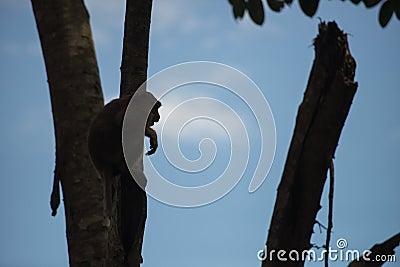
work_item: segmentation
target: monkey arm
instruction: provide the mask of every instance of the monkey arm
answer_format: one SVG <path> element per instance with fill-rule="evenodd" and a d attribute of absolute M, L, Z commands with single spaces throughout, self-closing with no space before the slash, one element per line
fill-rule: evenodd
<path fill-rule="evenodd" d="M 150 126 L 147 126 L 145 130 L 145 136 L 150 138 L 150 150 L 145 154 L 147 155 L 151 155 L 155 153 L 158 147 L 157 133 L 156 132 L 154 129 L 150 128 Z"/>
<path fill-rule="evenodd" d="M 150 127 L 154 125 L 154 123 L 159 121 L 160 117 L 158 110 L 161 106 L 161 103 L 158 101 L 156 101 L 147 119 L 145 131 L 145 136 L 150 138 L 150 151 L 147 152 L 146 155 L 150 155 L 154 154 L 158 147 L 158 145 L 157 134 L 155 130 Z"/>

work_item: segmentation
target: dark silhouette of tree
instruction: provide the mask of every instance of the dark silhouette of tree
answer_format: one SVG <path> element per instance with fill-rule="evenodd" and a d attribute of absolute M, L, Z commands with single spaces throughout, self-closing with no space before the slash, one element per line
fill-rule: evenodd
<path fill-rule="evenodd" d="M 94 115 L 103 108 L 103 98 L 97 63 L 89 20 L 89 15 L 82 1 L 77 0 L 63 1 L 59 0 L 53 1 L 33 0 L 32 3 L 45 62 L 50 92 L 56 142 L 56 165 L 54 175 L 54 190 L 52 194 L 52 207 L 54 216 L 58 205 L 59 193 L 59 180 L 62 186 L 66 219 L 66 232 L 68 244 L 70 266 L 104 266 L 107 253 L 108 228 L 109 222 L 103 214 L 103 186 L 89 158 L 86 140 L 89 126 Z"/>
<path fill-rule="evenodd" d="M 276 251 L 283 250 L 288 252 L 294 250 L 300 255 L 312 247 L 310 243 L 313 227 L 316 222 L 317 213 L 321 207 L 320 202 L 328 171 L 332 162 L 342 129 L 358 85 L 354 80 L 356 63 L 350 53 L 347 41 L 347 35 L 340 30 L 335 22 L 325 23 L 321 22 L 319 26 L 319 35 L 314 39 L 315 58 L 302 104 L 299 108 L 294 131 L 281 181 L 279 186 L 267 242 L 268 251 Z M 276 255 L 268 255 L 262 266 L 304 266 L 304 260 L 300 259 L 284 261 L 280 260 Z"/>
<path fill-rule="evenodd" d="M 88 13 L 83 0 L 31 0 L 43 52 L 50 91 L 56 142 L 56 163 L 51 201 L 52 215 L 56 215 L 60 199 L 59 182 L 62 188 L 66 218 L 66 230 L 70 266 L 140 266 L 143 236 L 147 210 L 146 193 L 140 189 L 134 181 L 115 177 L 114 200 L 111 218 L 104 215 L 104 185 L 89 158 L 87 138 L 91 121 L 102 110 L 104 103 Z M 267 242 L 269 249 L 301 250 L 310 248 L 310 239 L 328 169 L 332 162 L 339 137 L 357 87 L 354 81 L 355 63 L 349 51 L 346 36 L 334 23 L 320 23 L 319 33 L 314 43 L 316 55 L 303 102 L 300 106 L 293 137 L 278 193 Z M 149 36 L 152 0 L 127 0 L 121 73 L 120 96 L 133 93 L 146 80 L 147 72 Z M 247 9 L 254 23 L 262 24 L 265 16 L 262 0 L 230 0 L 235 18 L 241 18 Z M 380 24 L 385 27 L 394 12 L 399 19 L 399 1 L 362 0 L 368 8 L 383 2 L 380 13 Z M 298 0 L 305 15 L 314 16 L 318 6 L 318 0 Z M 268 7 L 279 13 L 285 5 L 290 5 L 292 0 L 267 0 Z M 302 261 L 281 263 L 275 259 L 264 261 L 262 266 L 304 266 Z M 391 250 L 399 243 L 389 242 Z M 357 4 L 361 0 L 351 0 Z"/>
<path fill-rule="evenodd" d="M 400 243 L 400 233 L 398 233 L 381 243 L 375 245 L 369 249 L 369 255 L 364 255 L 358 259 L 355 260 L 349 264 L 349 267 L 380 267 L 389 260 L 388 256 L 394 255 L 394 250 Z"/>
<path fill-rule="evenodd" d="M 95 53 L 88 12 L 82 0 L 57 0 L 53 1 L 31 0 L 38 30 L 45 62 L 50 91 L 56 140 L 56 166 L 54 176 L 54 184 L 51 199 L 52 215 L 56 215 L 60 197 L 59 182 L 62 186 L 66 219 L 67 237 L 70 266 L 140 266 L 141 258 L 141 251 L 147 204 L 146 195 L 133 180 L 122 179 L 122 183 L 116 183 L 115 190 L 116 207 L 110 219 L 104 215 L 103 197 L 104 185 L 92 164 L 88 153 L 87 138 L 91 122 L 96 114 L 100 112 L 104 104 L 96 57 Z M 146 79 L 147 71 L 149 35 L 152 0 L 127 0 L 121 75 L 120 95 L 133 94 Z M 123 249 L 122 243 L 130 243 L 128 254 Z M 128 233 L 121 238 L 121 227 L 129 229 Z"/>

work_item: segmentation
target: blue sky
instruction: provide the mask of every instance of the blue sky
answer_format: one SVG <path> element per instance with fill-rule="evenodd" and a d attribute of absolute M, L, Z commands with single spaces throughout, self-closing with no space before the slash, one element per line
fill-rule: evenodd
<path fill-rule="evenodd" d="M 314 56 L 312 41 L 317 32 L 318 18 L 311 19 L 302 14 L 297 4 L 279 14 L 267 10 L 265 25 L 259 27 L 250 22 L 247 16 L 241 21 L 234 21 L 228 1 L 214 1 L 154 0 L 149 61 L 149 75 L 175 64 L 195 60 L 209 60 L 231 65 L 248 75 L 259 87 L 268 101 L 275 119 L 277 138 L 275 159 L 268 177 L 259 190 L 252 194 L 247 191 L 251 176 L 248 172 L 230 194 L 212 204 L 198 208 L 187 209 L 172 207 L 150 199 L 144 246 L 144 267 L 165 266 L 261 266 L 255 254 L 264 246 L 279 182 L 293 130 L 297 110 L 302 98 Z M 357 62 L 356 79 L 360 84 L 340 139 L 335 161 L 336 177 L 332 247 L 338 238 L 346 238 L 350 249 L 364 250 L 400 231 L 400 203 L 398 166 L 400 143 L 400 101 L 400 23 L 394 17 L 385 29 L 380 28 L 377 18 L 377 9 L 368 10 L 364 7 L 338 1 L 322 1 L 316 16 L 326 20 L 335 19 L 341 28 L 348 32 L 351 51 Z M 1 267 L 68 266 L 64 218 L 62 212 L 55 218 L 50 216 L 49 200 L 54 166 L 54 137 L 46 74 L 35 24 L 29 1 L 14 0 L 0 0 L 0 121 L 1 125 L 0 176 L 0 263 Z M 89 9 L 104 93 L 107 102 L 118 95 L 124 11 L 124 1 L 86 0 Z M 188 133 L 184 149 L 189 157 L 196 157 L 197 148 L 189 149 L 198 140 Z M 318 217 L 319 222 L 326 223 L 327 204 L 325 191 Z M 316 226 L 312 241 L 321 246 L 325 236 Z M 163 156 L 159 152 L 153 159 L 162 162 Z M 345 266 L 344 262 L 332 262 L 330 266 Z M 307 266 L 321 266 L 321 263 L 307 263 Z M 224 157 L 215 163 L 224 164 Z M 250 168 L 254 168 L 254 161 L 250 160 Z M 396 249 L 399 262 L 400 250 Z"/>

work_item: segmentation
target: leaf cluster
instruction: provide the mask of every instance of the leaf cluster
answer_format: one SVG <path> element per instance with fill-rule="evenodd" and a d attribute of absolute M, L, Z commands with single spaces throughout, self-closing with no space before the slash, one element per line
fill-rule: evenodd
<path fill-rule="evenodd" d="M 281 12 L 285 6 L 290 6 L 294 0 L 228 0 L 232 7 L 233 15 L 235 19 L 242 19 L 246 11 L 248 12 L 250 17 L 255 24 L 260 25 L 264 24 L 265 16 L 264 5 L 263 1 L 265 1 L 267 5 L 273 12 Z M 380 26 L 384 27 L 388 24 L 394 13 L 400 21 L 400 0 L 347 0 L 349 1 L 357 5 L 362 1 L 366 8 L 372 8 L 380 4 L 380 9 L 378 18 Z M 302 11 L 307 17 L 313 17 L 317 11 L 320 0 L 298 0 Z M 340 0 L 345 2 L 346 0 Z"/>

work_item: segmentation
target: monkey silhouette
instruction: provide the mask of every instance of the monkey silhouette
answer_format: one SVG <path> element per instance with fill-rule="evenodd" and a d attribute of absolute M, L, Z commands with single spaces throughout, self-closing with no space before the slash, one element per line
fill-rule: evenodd
<path fill-rule="evenodd" d="M 111 217 L 113 205 L 113 178 L 118 175 L 121 180 L 120 232 L 122 242 L 127 258 L 129 256 L 132 245 L 140 228 L 145 221 L 146 213 L 143 208 L 147 203 L 147 198 L 145 193 L 142 188 L 144 188 L 147 180 L 143 172 L 143 153 L 144 147 L 143 140 L 145 135 L 150 138 L 150 149 L 145 155 L 153 155 L 158 147 L 157 134 L 151 127 L 154 123 L 159 121 L 160 117 L 158 110 L 162 105 L 151 93 L 144 91 L 138 93 L 133 96 L 132 109 L 126 114 L 127 109 L 132 97 L 129 95 L 123 96 L 108 103 L 92 122 L 88 137 L 88 143 L 89 153 L 92 161 L 104 182 L 104 188 L 105 214 Z M 124 158 L 124 152 L 130 155 Z M 128 136 L 128 138 L 123 138 L 123 136 Z M 124 147 L 122 142 L 125 142 Z M 124 119 L 126 123 L 124 126 Z M 139 182 L 141 186 L 136 183 Z"/>

